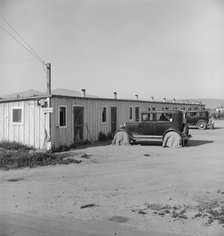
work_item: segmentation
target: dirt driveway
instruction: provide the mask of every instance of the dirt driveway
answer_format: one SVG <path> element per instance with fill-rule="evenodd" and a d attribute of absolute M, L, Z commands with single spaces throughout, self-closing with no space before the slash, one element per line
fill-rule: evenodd
<path fill-rule="evenodd" d="M 187 147 L 176 149 L 163 148 L 159 146 L 143 146 L 139 145 L 123 147 L 113 146 L 106 146 L 92 147 L 71 152 L 71 156 L 83 159 L 82 163 L 63 166 L 53 166 L 31 169 L 0 171 L 0 205 L 1 235 L 32 235 L 54 235 L 159 235 L 173 235 L 177 234 L 184 235 L 224 235 L 224 121 L 216 121 L 216 128 L 212 130 L 202 130 L 194 129 L 190 130 L 193 137 Z"/>

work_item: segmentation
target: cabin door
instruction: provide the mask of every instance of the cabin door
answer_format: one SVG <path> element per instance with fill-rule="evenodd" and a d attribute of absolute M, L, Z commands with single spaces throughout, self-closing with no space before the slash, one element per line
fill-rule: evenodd
<path fill-rule="evenodd" d="M 117 129 L 117 107 L 111 107 L 111 133 L 113 134 Z"/>
<path fill-rule="evenodd" d="M 83 137 L 84 115 L 83 116 L 84 112 L 84 108 L 82 107 L 80 107 L 76 106 L 78 107 L 73 107 L 73 122 L 74 134 L 73 139 L 74 143 L 76 143 L 80 141 L 83 141 Z"/>

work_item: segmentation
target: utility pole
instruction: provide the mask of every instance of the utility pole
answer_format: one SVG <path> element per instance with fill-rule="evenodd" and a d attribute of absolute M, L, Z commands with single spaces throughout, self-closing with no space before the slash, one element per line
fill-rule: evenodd
<path fill-rule="evenodd" d="M 49 63 L 46 64 L 47 74 L 47 107 L 49 110 L 47 114 L 46 113 L 47 117 L 47 125 L 48 123 L 47 131 L 48 129 L 47 134 L 47 149 L 49 150 L 51 147 L 51 112 L 53 112 L 52 110 L 50 113 L 51 105 L 51 97 L 50 99 L 51 93 L 51 64 Z"/>
<path fill-rule="evenodd" d="M 47 95 L 49 95 L 50 97 L 51 93 L 51 63 L 47 63 L 46 65 L 47 73 Z"/>

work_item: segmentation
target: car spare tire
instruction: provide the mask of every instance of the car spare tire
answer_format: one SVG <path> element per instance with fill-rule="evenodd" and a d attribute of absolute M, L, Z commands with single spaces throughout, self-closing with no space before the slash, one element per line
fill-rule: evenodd
<path fill-rule="evenodd" d="M 197 127 L 202 130 L 206 129 L 207 125 L 208 124 L 204 121 L 200 121 L 197 123 Z"/>

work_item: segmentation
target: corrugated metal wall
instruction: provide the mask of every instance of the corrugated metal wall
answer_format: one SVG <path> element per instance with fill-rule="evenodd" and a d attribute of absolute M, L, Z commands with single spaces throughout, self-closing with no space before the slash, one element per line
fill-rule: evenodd
<path fill-rule="evenodd" d="M 46 115 L 42 111 L 41 107 L 37 105 L 36 101 L 30 100 L 28 101 L 22 101 L 14 102 L 0 103 L 0 140 L 15 141 L 29 145 L 39 149 L 46 149 L 46 131 L 45 133 Z M 13 108 L 22 108 L 22 123 L 12 123 L 12 114 Z"/>

